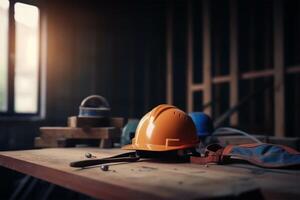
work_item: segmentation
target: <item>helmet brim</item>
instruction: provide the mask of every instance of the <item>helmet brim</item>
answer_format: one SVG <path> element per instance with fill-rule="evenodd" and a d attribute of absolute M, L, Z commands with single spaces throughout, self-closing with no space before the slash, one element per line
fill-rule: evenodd
<path fill-rule="evenodd" d="M 177 146 L 173 146 L 157 145 L 150 144 L 146 145 L 138 145 L 132 144 L 123 146 L 122 149 L 127 150 L 134 150 L 151 151 L 167 151 L 178 150 L 183 149 L 194 148 L 199 144 L 197 143 L 193 144 L 190 144 Z"/>

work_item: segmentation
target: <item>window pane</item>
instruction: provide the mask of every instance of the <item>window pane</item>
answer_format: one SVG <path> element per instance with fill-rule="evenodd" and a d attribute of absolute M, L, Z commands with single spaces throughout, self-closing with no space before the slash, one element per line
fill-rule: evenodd
<path fill-rule="evenodd" d="M 7 0 L 0 0 L 0 111 L 6 111 L 7 109 L 7 79 L 8 71 L 7 73 L 8 67 L 8 17 L 9 1 Z"/>
<path fill-rule="evenodd" d="M 14 16 L 16 24 L 16 54 L 15 58 L 16 63 L 15 68 L 15 111 L 19 113 L 36 113 L 38 109 L 38 77 L 39 55 L 39 11 L 37 7 L 21 3 L 15 3 L 15 14 Z"/>

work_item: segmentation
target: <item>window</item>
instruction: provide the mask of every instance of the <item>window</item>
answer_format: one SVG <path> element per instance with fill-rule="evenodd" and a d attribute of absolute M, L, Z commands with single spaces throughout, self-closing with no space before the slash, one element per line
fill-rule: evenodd
<path fill-rule="evenodd" d="M 40 111 L 40 96 L 39 86 L 40 84 L 40 44 L 40 16 L 39 9 L 35 6 L 17 2 L 18 3 L 13 3 L 6 0 L 0 0 L 0 114 L 6 116 L 27 116 L 39 115 Z"/>
<path fill-rule="evenodd" d="M 8 20 L 9 2 L 6 0 L 0 0 L 0 111 L 6 111 L 7 109 L 7 89 L 8 83 L 7 85 L 8 67 Z"/>

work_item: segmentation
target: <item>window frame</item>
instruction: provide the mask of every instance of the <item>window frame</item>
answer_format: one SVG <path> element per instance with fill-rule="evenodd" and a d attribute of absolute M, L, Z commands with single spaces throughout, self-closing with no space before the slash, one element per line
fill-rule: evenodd
<path fill-rule="evenodd" d="M 0 121 L 34 121 L 43 120 L 45 117 L 45 84 L 46 46 L 46 17 L 41 14 L 41 8 L 36 1 L 17 0 L 9 0 L 8 23 L 8 52 L 7 89 L 7 111 L 0 111 Z M 38 53 L 39 51 L 38 60 L 38 77 L 37 112 L 33 113 L 19 113 L 15 112 L 15 55 L 16 51 L 15 46 L 16 38 L 14 12 L 14 8 L 16 3 L 22 3 L 38 7 L 40 15 L 39 16 L 39 40 Z"/>

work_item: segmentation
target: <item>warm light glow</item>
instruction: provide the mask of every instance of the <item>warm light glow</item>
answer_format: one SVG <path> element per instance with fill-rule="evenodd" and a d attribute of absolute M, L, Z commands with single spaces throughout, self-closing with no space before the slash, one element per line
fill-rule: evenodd
<path fill-rule="evenodd" d="M 8 78 L 7 80 L 8 74 L 8 17 L 9 1 L 7 0 L 0 0 L 0 111 L 7 111 L 7 89 L 8 83 L 7 85 Z"/>
<path fill-rule="evenodd" d="M 37 7 L 21 3 L 16 3 L 15 6 L 15 16 L 14 14 L 15 21 L 16 21 L 27 26 L 33 27 L 37 27 L 39 22 L 39 11 Z"/>
<path fill-rule="evenodd" d="M 0 0 L 0 9 L 3 8 L 1 9 L 7 10 L 9 7 L 9 1 L 7 0 Z"/>
<path fill-rule="evenodd" d="M 29 36 L 27 42 L 26 47 L 26 51 L 25 51 L 27 59 L 26 60 L 28 63 L 25 64 L 30 67 L 35 67 L 38 63 L 38 41 L 36 37 L 31 36 L 30 38 Z"/>
<path fill-rule="evenodd" d="M 38 110 L 38 86 L 39 52 L 39 11 L 37 7 L 20 3 L 15 3 L 15 12 L 16 28 L 15 26 L 16 34 L 16 40 L 15 73 L 15 111 L 19 113 L 36 113 Z"/>

